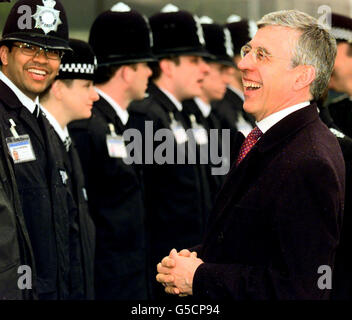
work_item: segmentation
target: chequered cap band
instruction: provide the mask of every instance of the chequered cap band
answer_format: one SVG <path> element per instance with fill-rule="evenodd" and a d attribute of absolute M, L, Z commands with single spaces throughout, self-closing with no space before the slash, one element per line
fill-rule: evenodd
<path fill-rule="evenodd" d="M 85 64 L 77 63 L 79 64 L 72 63 L 68 63 L 66 64 L 61 64 L 60 69 L 60 71 L 64 72 L 90 74 L 94 74 L 95 66 L 94 64 Z"/>
<path fill-rule="evenodd" d="M 337 39 L 349 41 L 352 41 L 352 31 L 350 30 L 336 27 L 332 27 L 331 32 L 332 35 Z"/>

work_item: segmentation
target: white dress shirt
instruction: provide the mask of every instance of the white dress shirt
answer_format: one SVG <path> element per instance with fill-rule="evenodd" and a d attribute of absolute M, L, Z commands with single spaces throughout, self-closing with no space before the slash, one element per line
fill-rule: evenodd
<path fill-rule="evenodd" d="M 30 112 L 31 113 L 33 113 L 36 107 L 36 105 L 39 105 L 39 97 L 37 97 L 34 101 L 27 96 L 19 89 L 17 87 L 1 70 L 0 72 L 0 80 L 2 80 L 15 94 L 20 101 Z"/>
<path fill-rule="evenodd" d="M 198 97 L 195 97 L 194 100 L 200 110 L 205 118 L 206 118 L 210 115 L 211 111 L 211 105 L 207 103 L 206 103 Z"/>
<path fill-rule="evenodd" d="M 182 103 L 175 98 L 173 94 L 172 94 L 168 91 L 159 87 L 160 90 L 173 102 L 177 109 L 181 112 L 183 108 Z"/>
<path fill-rule="evenodd" d="M 258 122 L 256 122 L 256 124 L 263 134 L 266 132 L 273 126 L 284 118 L 288 116 L 290 114 L 298 110 L 308 106 L 310 104 L 309 100 L 304 102 L 300 103 L 284 109 L 274 113 L 270 115 Z"/>
<path fill-rule="evenodd" d="M 104 98 L 112 107 L 113 108 L 123 124 L 124 125 L 126 125 L 128 121 L 129 117 L 129 115 L 128 111 L 120 107 L 120 105 L 112 98 L 106 93 L 99 89 L 100 88 L 95 87 L 96 90 L 98 94 Z"/>

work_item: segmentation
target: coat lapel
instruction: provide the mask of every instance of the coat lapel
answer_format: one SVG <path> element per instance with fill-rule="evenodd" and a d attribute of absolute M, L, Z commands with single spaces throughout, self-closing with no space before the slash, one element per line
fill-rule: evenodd
<path fill-rule="evenodd" d="M 212 225 L 209 230 L 208 235 L 214 230 L 220 222 L 229 212 L 228 208 L 234 206 L 241 198 L 248 188 L 248 184 L 258 177 L 261 171 L 265 170 L 266 166 L 271 159 L 271 150 L 282 145 L 293 135 L 311 122 L 319 120 L 316 103 L 295 112 L 286 117 L 268 130 L 251 150 L 237 167 L 233 164 L 226 180 L 216 202 L 213 212 L 214 216 Z M 236 149 L 238 154 L 240 146 L 237 145 Z"/>
<path fill-rule="evenodd" d="M 114 109 L 110 104 L 110 103 L 100 96 L 100 98 L 94 105 L 96 108 L 100 110 L 100 111 L 106 119 L 108 123 L 113 123 L 117 132 L 123 133 L 125 127 Z"/>
<path fill-rule="evenodd" d="M 37 120 L 34 115 L 33 115 L 24 107 L 22 107 L 19 114 L 19 118 L 23 120 L 23 121 L 26 125 L 32 132 L 32 134 L 34 134 L 40 142 L 41 143 L 43 148 L 45 148 L 45 142 L 43 138 L 43 135 L 41 131 Z"/>
<path fill-rule="evenodd" d="M 37 120 L 29 111 L 26 107 L 24 107 L 13 91 L 10 89 L 8 87 L 4 82 L 0 81 L 0 94 L 5 103 L 11 110 L 16 112 L 18 117 L 23 120 L 23 122 L 31 131 L 38 139 L 44 148 L 44 141 L 40 129 L 36 120 Z M 20 135 L 27 132 L 19 132 Z M 8 124 L 10 126 L 9 122 Z"/>

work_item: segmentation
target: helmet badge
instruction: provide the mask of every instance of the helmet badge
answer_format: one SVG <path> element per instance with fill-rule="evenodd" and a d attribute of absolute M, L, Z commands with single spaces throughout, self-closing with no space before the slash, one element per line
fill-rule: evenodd
<path fill-rule="evenodd" d="M 42 0 L 44 6 L 41 6 L 37 5 L 37 9 L 36 13 L 31 16 L 35 19 L 36 23 L 35 28 L 38 28 L 43 30 L 45 34 L 47 34 L 52 31 L 57 31 L 58 24 L 62 24 L 62 22 L 59 16 L 61 11 L 54 9 L 55 4 L 56 6 L 56 1 L 52 0 Z"/>

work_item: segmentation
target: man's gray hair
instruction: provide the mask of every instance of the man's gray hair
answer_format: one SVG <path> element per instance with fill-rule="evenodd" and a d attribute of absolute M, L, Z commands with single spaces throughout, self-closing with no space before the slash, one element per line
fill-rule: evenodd
<path fill-rule="evenodd" d="M 257 22 L 258 28 L 261 28 L 267 26 L 280 26 L 292 28 L 302 32 L 293 53 L 292 62 L 292 66 L 295 67 L 299 65 L 310 65 L 315 68 L 316 76 L 310 87 L 310 91 L 314 99 L 318 100 L 326 89 L 332 72 L 336 55 L 336 41 L 329 31 L 314 18 L 305 13 L 295 10 L 283 10 L 281 11 L 273 12 L 266 15 L 263 18 Z"/>

